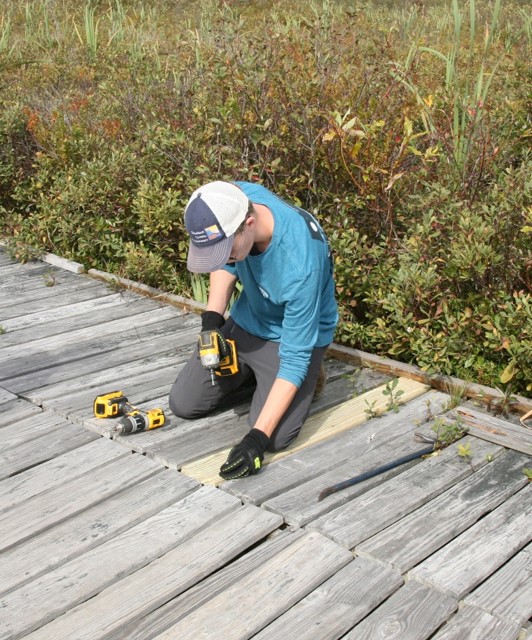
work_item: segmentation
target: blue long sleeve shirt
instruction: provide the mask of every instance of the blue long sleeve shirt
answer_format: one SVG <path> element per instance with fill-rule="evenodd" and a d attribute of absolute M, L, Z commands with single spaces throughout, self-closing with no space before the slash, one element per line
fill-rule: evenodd
<path fill-rule="evenodd" d="M 273 235 L 269 246 L 262 254 L 248 255 L 245 259 L 224 268 L 239 279 L 243 286 L 242 293 L 231 309 L 231 316 L 237 324 L 250 333 L 264 339 L 280 343 L 279 353 L 280 363 L 278 377 L 288 381 L 299 387 L 306 376 L 313 348 L 328 346 L 332 341 L 338 318 L 331 256 L 326 237 L 318 223 L 308 212 L 286 202 L 260 185 L 244 182 L 236 182 L 253 203 L 265 205 L 271 211 L 274 221 Z"/>

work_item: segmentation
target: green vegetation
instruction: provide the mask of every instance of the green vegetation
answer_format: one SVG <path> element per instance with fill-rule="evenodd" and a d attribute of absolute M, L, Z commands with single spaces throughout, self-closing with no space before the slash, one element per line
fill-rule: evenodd
<path fill-rule="evenodd" d="M 24 259 L 28 245 L 190 297 L 193 291 L 186 269 L 186 239 L 182 223 L 182 209 L 193 189 L 211 179 L 257 180 L 317 214 L 329 235 L 335 255 L 341 318 L 336 341 L 447 374 L 528 395 L 532 394 L 532 175 L 530 99 L 532 24 L 525 3 L 503 0 L 398 3 L 337 1 L 279 3 L 236 0 L 231 3 L 141 0 L 10 0 L 0 13 L 0 234 L 11 241 L 13 253 Z"/>

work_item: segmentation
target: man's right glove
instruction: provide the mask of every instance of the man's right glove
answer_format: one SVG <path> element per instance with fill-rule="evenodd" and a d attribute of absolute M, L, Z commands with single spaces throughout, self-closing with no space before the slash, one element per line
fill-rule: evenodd
<path fill-rule="evenodd" d="M 226 462 L 221 466 L 219 474 L 225 480 L 237 479 L 258 473 L 262 467 L 262 463 L 266 449 L 270 440 L 267 435 L 258 429 L 252 428 L 246 435 L 239 444 L 235 445 L 230 451 Z"/>
<path fill-rule="evenodd" d="M 225 324 L 225 320 L 223 316 L 219 313 L 214 311 L 206 311 L 201 314 L 202 330 L 203 331 L 215 330 L 221 328 Z"/>

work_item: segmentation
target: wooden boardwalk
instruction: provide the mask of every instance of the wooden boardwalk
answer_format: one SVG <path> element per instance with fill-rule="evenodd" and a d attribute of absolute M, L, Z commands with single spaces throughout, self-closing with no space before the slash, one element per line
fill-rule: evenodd
<path fill-rule="evenodd" d="M 522 470 L 532 467 L 532 432 L 508 420 L 491 417 L 469 403 L 450 410 L 450 395 L 402 377 L 392 395 L 398 406 L 388 410 L 391 377 L 329 358 L 327 387 L 291 450 L 268 456 L 263 471 L 255 477 L 222 483 L 216 472 L 229 447 L 246 433 L 249 401 L 244 397 L 207 419 L 184 421 L 169 415 L 167 390 L 193 349 L 200 322 L 194 312 L 107 285 L 87 275 L 39 262 L 20 265 L 0 251 L 0 639 L 183 639 L 214 638 L 400 640 L 523 640 L 532 638 L 532 487 Z M 464 439 L 439 453 L 317 501 L 321 489 L 424 447 L 414 440 L 414 431 L 434 436 L 434 424 L 453 423 L 460 412 L 472 427 Z M 113 420 L 96 420 L 91 413 L 95 396 L 121 389 L 133 404 L 146 408 L 163 407 L 169 421 L 163 429 L 112 438 Z M 458 444 L 471 454 L 459 457 Z"/>

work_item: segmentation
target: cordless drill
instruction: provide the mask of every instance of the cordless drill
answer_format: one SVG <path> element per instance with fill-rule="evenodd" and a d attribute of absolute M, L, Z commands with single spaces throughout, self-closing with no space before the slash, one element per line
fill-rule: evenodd
<path fill-rule="evenodd" d="M 210 372 L 212 385 L 216 384 L 214 375 L 223 376 L 233 375 L 238 372 L 238 362 L 235 341 L 230 339 L 226 339 L 218 330 L 207 330 L 201 332 L 198 337 L 198 348 L 200 359 L 202 366 Z"/>
<path fill-rule="evenodd" d="M 94 401 L 93 410 L 95 417 L 102 418 L 123 417 L 118 424 L 112 430 L 119 434 L 129 434 L 138 431 L 148 430 L 164 426 L 165 422 L 164 412 L 159 408 L 142 411 L 130 404 L 127 397 L 120 391 L 116 391 L 96 397 Z"/>

